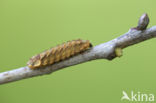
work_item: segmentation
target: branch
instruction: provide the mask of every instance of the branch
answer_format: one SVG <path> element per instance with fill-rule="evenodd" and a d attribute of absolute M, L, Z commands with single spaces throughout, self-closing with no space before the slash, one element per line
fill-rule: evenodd
<path fill-rule="evenodd" d="M 23 67 L 13 70 L 0 73 L 0 84 L 2 84 L 19 80 L 36 76 L 47 74 L 49 74 L 57 70 L 59 70 L 66 67 L 78 64 L 89 61 L 97 59 L 106 59 L 111 60 L 115 58 L 116 57 L 120 57 L 122 54 L 122 49 L 134 44 L 136 44 L 145 40 L 156 37 L 156 26 L 150 27 L 152 28 L 146 29 L 147 25 L 148 27 L 149 19 L 147 15 L 148 14 L 143 14 L 140 18 L 138 24 L 138 26 L 134 28 L 131 28 L 128 32 L 123 35 L 108 42 L 98 45 L 83 53 L 72 57 L 68 59 L 43 68 L 38 68 L 40 69 L 33 70 L 26 66 L 27 67 Z"/>

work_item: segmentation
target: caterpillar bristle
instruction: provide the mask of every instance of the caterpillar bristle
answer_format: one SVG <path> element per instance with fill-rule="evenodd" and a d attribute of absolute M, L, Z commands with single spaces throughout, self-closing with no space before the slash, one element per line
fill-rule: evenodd
<path fill-rule="evenodd" d="M 64 43 L 61 45 L 57 45 L 57 46 L 43 52 L 37 55 L 32 57 L 28 62 L 27 64 L 29 68 L 33 69 L 37 69 L 38 68 L 43 67 L 54 64 L 55 63 L 56 63 L 69 58 L 85 51 L 92 47 L 92 44 L 88 41 L 90 40 L 84 40 L 78 39 L 76 40 L 69 41 L 65 43 Z"/>

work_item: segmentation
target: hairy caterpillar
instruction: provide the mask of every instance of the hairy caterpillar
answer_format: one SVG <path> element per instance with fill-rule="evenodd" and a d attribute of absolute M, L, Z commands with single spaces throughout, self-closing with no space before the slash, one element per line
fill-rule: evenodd
<path fill-rule="evenodd" d="M 47 66 L 50 65 L 51 65 L 57 62 L 70 58 L 70 57 L 80 53 L 87 50 L 91 47 L 92 47 L 92 44 L 88 41 L 90 40 L 85 40 L 77 39 L 79 40 L 75 40 L 69 41 L 67 42 L 52 48 L 41 53 L 37 55 L 32 57 L 28 62 L 27 64 L 29 68 L 34 69 Z"/>

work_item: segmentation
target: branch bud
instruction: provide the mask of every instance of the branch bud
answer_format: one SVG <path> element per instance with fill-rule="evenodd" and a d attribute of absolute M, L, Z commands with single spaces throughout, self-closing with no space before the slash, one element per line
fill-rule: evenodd
<path fill-rule="evenodd" d="M 147 14 L 146 13 L 142 15 L 139 20 L 138 23 L 137 29 L 140 30 L 145 30 L 147 27 L 149 23 L 149 18 Z"/>

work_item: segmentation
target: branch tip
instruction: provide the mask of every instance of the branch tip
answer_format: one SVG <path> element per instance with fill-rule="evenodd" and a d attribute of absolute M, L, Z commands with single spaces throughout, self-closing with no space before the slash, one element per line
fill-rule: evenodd
<path fill-rule="evenodd" d="M 148 13 L 144 13 L 140 18 L 138 22 L 138 27 L 137 25 L 136 29 L 141 30 L 145 30 L 147 27 L 149 23 L 149 18 L 147 14 Z"/>

